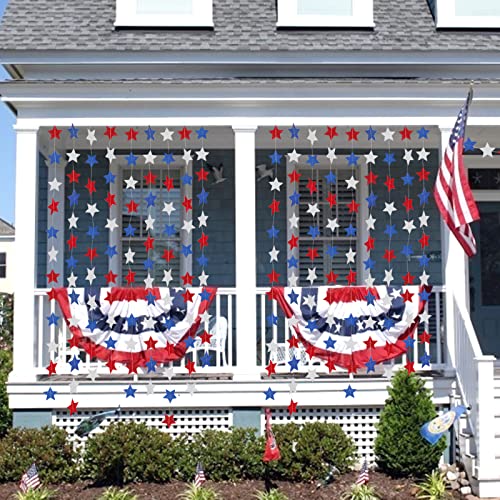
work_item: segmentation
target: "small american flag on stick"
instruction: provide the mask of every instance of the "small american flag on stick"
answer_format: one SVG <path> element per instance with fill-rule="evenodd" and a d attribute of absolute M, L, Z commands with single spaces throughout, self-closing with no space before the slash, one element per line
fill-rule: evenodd
<path fill-rule="evenodd" d="M 199 487 L 203 485 L 206 481 L 206 479 L 204 471 L 201 462 L 198 462 L 197 466 L 196 467 L 196 473 L 194 481 L 195 486 Z"/>
<path fill-rule="evenodd" d="M 366 458 L 365 459 L 362 466 L 355 484 L 357 485 L 361 485 L 366 484 L 369 482 L 369 477 L 368 464 Z"/>
<path fill-rule="evenodd" d="M 32 490 L 36 489 L 41 485 L 37 469 L 34 462 L 27 471 L 22 476 L 20 484 L 20 488 L 23 493 L 27 492 L 28 490 Z"/>

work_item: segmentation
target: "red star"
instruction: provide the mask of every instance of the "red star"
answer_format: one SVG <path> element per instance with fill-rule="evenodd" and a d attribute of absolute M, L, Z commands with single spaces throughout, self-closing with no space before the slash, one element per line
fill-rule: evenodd
<path fill-rule="evenodd" d="M 150 171 L 144 178 L 147 185 L 151 185 L 155 184 L 157 177 L 154 173 Z"/>
<path fill-rule="evenodd" d="M 205 342 L 206 344 L 210 344 L 212 336 L 206 331 L 205 330 L 201 336 L 200 334 L 200 338 L 203 345 Z"/>
<path fill-rule="evenodd" d="M 333 359 L 329 357 L 326 363 L 327 368 L 328 368 L 330 374 L 332 371 L 336 371 L 335 365 Z"/>
<path fill-rule="evenodd" d="M 129 371 L 128 374 L 135 373 L 137 374 L 138 364 L 133 358 L 127 365 Z"/>
<path fill-rule="evenodd" d="M 430 172 L 426 170 L 425 169 L 423 166 L 421 170 L 416 172 L 420 182 L 425 181 L 427 181 L 429 178 Z"/>
<path fill-rule="evenodd" d="M 186 369 L 187 369 L 189 374 L 196 372 L 195 366 L 195 362 L 193 361 L 189 361 L 187 362 L 186 363 Z"/>
<path fill-rule="evenodd" d="M 98 256 L 97 254 L 97 250 L 94 248 L 88 248 L 86 253 L 85 256 L 88 257 L 90 261 L 92 261 Z"/>
<path fill-rule="evenodd" d="M 405 126 L 403 130 L 399 131 L 399 132 L 401 135 L 401 140 L 411 140 L 411 136 L 413 132 L 413 130 L 410 130 Z"/>
<path fill-rule="evenodd" d="M 271 209 L 271 215 L 276 214 L 274 213 L 279 213 L 280 210 L 279 209 L 280 202 L 276 200 L 273 200 L 271 204 L 267 207 Z"/>
<path fill-rule="evenodd" d="M 351 361 L 348 367 L 348 374 L 352 374 L 350 373 L 356 374 L 358 368 L 355 363 L 351 355 Z"/>
<path fill-rule="evenodd" d="M 291 336 L 287 341 L 289 344 L 289 348 L 298 348 L 299 346 L 299 341 L 297 337 L 293 336 Z"/>
<path fill-rule="evenodd" d="M 406 369 L 409 374 L 414 373 L 415 373 L 414 364 L 414 362 L 412 362 L 408 361 L 405 366 Z"/>
<path fill-rule="evenodd" d="M 306 256 L 312 261 L 313 261 L 317 258 L 319 258 L 318 250 L 315 248 L 309 248 L 307 253 Z"/>
<path fill-rule="evenodd" d="M 73 169 L 72 172 L 68 173 L 67 176 L 69 180 L 70 183 L 78 183 L 79 181 L 79 177 L 82 175 L 78 173 Z"/>
<path fill-rule="evenodd" d="M 104 132 L 104 136 L 108 137 L 109 141 L 110 140 L 114 137 L 117 136 L 116 127 L 106 127 L 106 131 Z"/>
<path fill-rule="evenodd" d="M 194 296 L 193 292 L 192 294 L 187 288 L 183 294 L 181 294 L 183 298 L 185 303 L 192 302 L 192 300 Z"/>
<path fill-rule="evenodd" d="M 368 185 L 375 184 L 377 184 L 376 183 L 378 176 L 379 175 L 375 175 L 371 170 L 367 176 L 365 176 Z"/>
<path fill-rule="evenodd" d="M 86 185 L 85 186 L 86 189 L 88 190 L 89 194 L 95 193 L 96 192 L 95 181 L 94 181 L 89 178 Z"/>
<path fill-rule="evenodd" d="M 115 196 L 115 195 L 110 192 L 108 192 L 107 196 L 105 199 L 106 203 L 107 203 L 109 208 L 110 208 L 114 205 L 116 205 Z"/>
<path fill-rule="evenodd" d="M 188 273 L 190 272 L 186 272 L 186 274 L 181 277 L 184 286 L 189 285 L 193 285 L 193 276 Z"/>
<path fill-rule="evenodd" d="M 137 140 L 138 133 L 139 132 L 130 127 L 129 131 L 126 132 L 127 139 L 128 141 Z"/>
<path fill-rule="evenodd" d="M 424 233 L 423 233 L 421 238 L 418 240 L 421 245 L 421 247 L 422 249 L 428 246 L 429 246 L 429 236 Z"/>
<path fill-rule="evenodd" d="M 190 136 L 192 132 L 192 130 L 190 130 L 185 127 L 180 131 L 178 132 L 181 140 L 190 140 Z"/>
<path fill-rule="evenodd" d="M 118 276 L 119 275 L 115 274 L 110 270 L 107 274 L 105 274 L 106 283 L 109 285 L 111 283 L 117 284 L 116 283 L 116 279 Z"/>
<path fill-rule="evenodd" d="M 57 272 L 56 274 L 54 270 L 51 270 L 50 273 L 46 274 L 47 279 L 49 284 L 52 283 L 57 283 L 58 281 L 59 275 Z"/>
<path fill-rule="evenodd" d="M 348 137 L 348 141 L 357 141 L 360 132 L 354 129 L 354 128 L 350 128 L 352 129 L 347 132 L 346 133 Z"/>
<path fill-rule="evenodd" d="M 147 239 L 146 240 L 143 244 L 144 245 L 147 252 L 148 252 L 154 248 L 154 243 L 155 239 L 148 235 Z"/>
<path fill-rule="evenodd" d="M 377 341 L 374 341 L 370 336 L 367 341 L 364 341 L 365 344 L 367 349 L 372 349 L 374 348 Z"/>
<path fill-rule="evenodd" d="M 311 195 L 316 192 L 317 192 L 317 184 L 314 180 L 310 179 L 309 180 L 306 187 L 309 191 Z"/>
<path fill-rule="evenodd" d="M 334 273 L 334 272 L 332 269 L 326 276 L 328 283 L 336 283 L 339 275 Z"/>
<path fill-rule="evenodd" d="M 51 203 L 48 206 L 49 211 L 50 209 L 51 215 L 56 212 L 58 212 L 58 208 L 59 202 L 55 201 L 52 197 Z"/>
<path fill-rule="evenodd" d="M 268 132 L 271 134 L 271 138 L 272 140 L 277 139 L 281 139 L 281 135 L 283 132 L 283 130 L 278 129 L 276 125 L 273 129 Z"/>
<path fill-rule="evenodd" d="M 56 298 L 56 292 L 54 288 L 52 288 L 48 293 L 47 291 L 47 295 L 49 299 L 50 300 L 55 300 Z"/>
<path fill-rule="evenodd" d="M 403 203 L 404 208 L 405 206 L 406 212 L 408 212 L 414 209 L 413 204 L 413 199 L 405 195 L 405 199 Z"/>
<path fill-rule="evenodd" d="M 294 235 L 292 235 L 290 239 L 289 241 L 288 239 L 288 243 L 290 247 L 290 251 L 291 250 L 294 248 L 298 247 L 298 237 Z"/>
<path fill-rule="evenodd" d="M 70 348 L 79 348 L 79 339 L 75 336 L 73 335 L 69 341 L 68 341 Z"/>
<path fill-rule="evenodd" d="M 327 130 L 325 133 L 326 137 L 327 135 L 331 141 L 334 137 L 338 136 L 337 129 L 337 127 L 331 127 L 327 126 Z"/>
<path fill-rule="evenodd" d="M 268 372 L 268 376 L 269 376 L 276 373 L 275 371 L 276 363 L 273 363 L 271 360 L 266 368 L 267 372 Z"/>
<path fill-rule="evenodd" d="M 356 203 L 354 199 L 347 205 L 350 214 L 351 213 L 358 213 L 358 211 L 360 204 Z"/>
<path fill-rule="evenodd" d="M 407 290 L 402 294 L 401 295 L 404 300 L 404 302 L 412 302 L 412 297 L 415 295 L 411 293 Z"/>
<path fill-rule="evenodd" d="M 197 179 L 199 182 L 208 180 L 208 172 L 206 169 L 202 168 L 200 170 L 196 172 Z"/>
<path fill-rule="evenodd" d="M 412 285 L 415 279 L 415 276 L 411 275 L 409 270 L 405 276 L 403 276 L 404 285 Z"/>
<path fill-rule="evenodd" d="M 166 351 L 168 355 L 172 355 L 174 352 L 174 345 L 168 342 L 167 341 L 165 348 Z"/>
<path fill-rule="evenodd" d="M 115 369 L 116 371 L 116 361 L 110 358 L 106 364 L 106 365 L 109 369 L 110 373 L 112 373 Z"/>
<path fill-rule="evenodd" d="M 49 366 L 46 368 L 48 371 L 49 376 L 56 374 L 56 369 L 57 363 L 55 363 L 52 361 L 50 361 Z"/>
<path fill-rule="evenodd" d="M 67 243 L 68 247 L 70 250 L 76 248 L 77 244 L 77 237 L 73 235 L 71 235 L 69 239 L 68 239 L 66 243 Z"/>
<path fill-rule="evenodd" d="M 425 331 L 419 336 L 421 342 L 430 344 L 431 336 L 427 331 Z"/>
<path fill-rule="evenodd" d="M 374 248 L 375 239 L 374 238 L 370 236 L 364 244 L 366 246 L 366 250 L 369 251 L 373 250 Z"/>
<path fill-rule="evenodd" d="M 188 212 L 193 209 L 192 204 L 192 199 L 188 198 L 185 196 L 183 201 L 182 204 L 185 209 L 186 212 Z"/>
<path fill-rule="evenodd" d="M 279 281 L 280 274 L 273 270 L 272 272 L 267 275 L 268 279 L 271 284 L 274 283 L 278 283 Z"/>
<path fill-rule="evenodd" d="M 54 126 L 53 129 L 49 130 L 50 139 L 52 140 L 61 138 L 61 134 L 62 130 Z"/>
<path fill-rule="evenodd" d="M 174 416 L 175 415 L 171 415 L 165 414 L 164 420 L 161 422 L 167 425 L 167 428 L 170 428 L 171 426 L 176 424 L 176 420 Z"/>
<path fill-rule="evenodd" d="M 336 195 L 330 192 L 326 200 L 329 204 L 331 209 L 335 204 L 336 206 Z"/>
<path fill-rule="evenodd" d="M 289 174 L 288 175 L 290 179 L 290 183 L 298 183 L 302 174 L 298 173 L 296 169 Z"/>
<path fill-rule="evenodd" d="M 175 254 L 174 254 L 173 250 L 169 249 L 165 249 L 163 254 L 162 257 L 168 263 L 175 258 Z"/>
<path fill-rule="evenodd" d="M 70 416 L 77 413 L 77 407 L 79 403 L 78 402 L 74 402 L 73 398 L 71 401 L 71 404 L 66 408 L 69 410 L 70 414 Z"/>
<path fill-rule="evenodd" d="M 395 183 L 394 178 L 390 177 L 391 176 L 386 176 L 386 180 L 384 183 L 385 187 L 386 186 L 388 191 L 390 192 L 390 191 L 395 189 Z"/>
<path fill-rule="evenodd" d="M 313 345 L 311 344 L 309 344 L 306 349 L 306 353 L 307 353 L 310 359 L 312 359 L 315 355 L 315 351 L 316 351 Z"/>
<path fill-rule="evenodd" d="M 292 400 L 291 401 L 288 407 L 288 411 L 290 416 L 294 413 L 298 412 L 297 411 L 297 403 Z"/>
<path fill-rule="evenodd" d="M 173 178 L 171 178 L 167 176 L 163 184 L 167 190 L 168 191 L 169 191 L 174 188 L 174 182 Z"/>
<path fill-rule="evenodd" d="M 149 349 L 153 350 L 157 347 L 155 347 L 158 341 L 155 340 L 150 336 L 148 340 L 145 343 L 145 344 L 148 350 Z"/>
<path fill-rule="evenodd" d="M 129 285 L 134 282 L 135 282 L 135 275 L 137 274 L 130 269 L 128 272 L 128 273 L 125 278 L 128 284 Z"/>
<path fill-rule="evenodd" d="M 208 235 L 207 235 L 204 233 L 203 232 L 201 236 L 198 240 L 198 244 L 199 242 L 200 249 L 202 249 L 208 246 Z"/>
<path fill-rule="evenodd" d="M 356 282 L 356 277 L 357 273 L 352 270 L 351 269 L 347 277 L 346 278 L 349 285 L 355 284 Z"/>
<path fill-rule="evenodd" d="M 132 200 L 127 204 L 126 204 L 128 211 L 128 213 L 136 213 L 138 208 L 138 204 Z"/>
<path fill-rule="evenodd" d="M 394 349 L 394 345 L 391 343 L 386 343 L 385 347 L 384 345 L 384 350 L 386 351 L 387 355 L 391 355 L 392 354 Z"/>
<path fill-rule="evenodd" d="M 386 260 L 389 263 L 394 259 L 396 258 L 394 250 L 385 249 L 385 252 L 382 258 Z"/>

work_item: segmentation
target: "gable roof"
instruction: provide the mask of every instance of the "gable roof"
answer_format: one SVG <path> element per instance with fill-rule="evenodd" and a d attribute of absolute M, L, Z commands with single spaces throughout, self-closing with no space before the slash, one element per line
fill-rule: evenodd
<path fill-rule="evenodd" d="M 427 0 L 374 0 L 375 30 L 276 30 L 276 0 L 213 0 L 215 30 L 115 30 L 114 25 L 116 0 L 83 0 L 76 2 L 65 0 L 10 0 L 0 27 L 0 50 L 27 51 L 49 50 L 138 51 L 321 51 L 373 51 L 378 50 L 423 51 L 467 50 L 488 51 L 500 49 L 500 31 L 437 31 Z"/>
<path fill-rule="evenodd" d="M 0 236 L 11 236 L 15 235 L 15 230 L 14 226 L 4 220 L 0 218 Z"/>

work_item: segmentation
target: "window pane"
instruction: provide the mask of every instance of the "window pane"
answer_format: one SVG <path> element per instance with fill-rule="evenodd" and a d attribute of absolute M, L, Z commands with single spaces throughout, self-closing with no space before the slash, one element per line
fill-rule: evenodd
<path fill-rule="evenodd" d="M 325 15 L 348 16 L 352 16 L 353 12 L 352 4 L 354 0 L 298 0 L 298 15 Z"/>
<path fill-rule="evenodd" d="M 5 265 L 6 263 L 6 253 L 2 252 L 4 253 L 0 253 L 0 265 Z"/>
<path fill-rule="evenodd" d="M 469 0 L 455 0 L 456 2 L 455 14 L 458 16 L 500 16 L 500 2 L 497 0 L 475 0 L 472 2 Z"/>
<path fill-rule="evenodd" d="M 192 14 L 192 0 L 137 0 L 137 14 Z"/>

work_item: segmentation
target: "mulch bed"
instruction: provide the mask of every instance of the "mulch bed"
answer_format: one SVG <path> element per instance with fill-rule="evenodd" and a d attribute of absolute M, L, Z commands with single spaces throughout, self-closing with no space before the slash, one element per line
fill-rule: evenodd
<path fill-rule="evenodd" d="M 325 488 L 316 489 L 315 484 L 279 482 L 274 484 L 292 500 L 338 500 L 343 492 L 348 491 L 357 478 L 357 473 L 353 472 L 344 475 Z M 415 495 L 414 483 L 407 479 L 392 479 L 381 473 L 370 472 L 370 483 L 375 489 L 381 500 L 415 500 Z M 138 499 L 159 500 L 173 500 L 186 489 L 186 484 L 178 482 L 173 482 L 166 484 L 142 484 L 130 485 L 129 489 L 138 495 Z M 240 499 L 253 499 L 256 492 L 264 490 L 264 481 L 245 481 L 238 483 L 211 483 L 209 480 L 206 484 L 218 492 L 223 500 Z M 68 484 L 50 488 L 57 490 L 57 500 L 96 500 L 106 488 L 93 487 L 90 483 L 80 482 L 75 484 Z M 18 490 L 17 484 L 8 484 L 0 485 L 0 500 L 10 500 Z M 457 495 L 452 498 L 459 499 L 461 495 Z"/>

